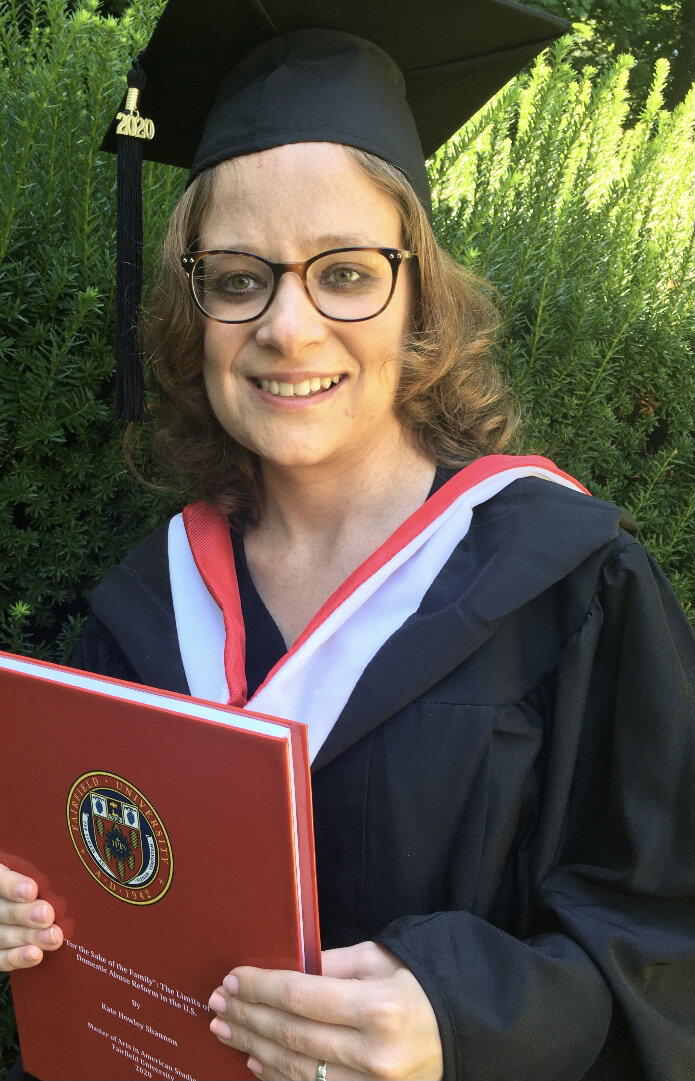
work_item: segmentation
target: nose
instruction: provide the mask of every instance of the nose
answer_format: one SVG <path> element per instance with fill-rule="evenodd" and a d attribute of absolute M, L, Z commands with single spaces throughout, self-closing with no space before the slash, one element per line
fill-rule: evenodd
<path fill-rule="evenodd" d="M 325 318 L 315 308 L 306 292 L 299 276 L 293 272 L 287 271 L 281 276 L 273 301 L 258 321 L 256 335 L 256 339 L 259 345 L 272 348 L 285 357 L 297 357 L 307 346 L 324 341 L 328 332 Z"/>

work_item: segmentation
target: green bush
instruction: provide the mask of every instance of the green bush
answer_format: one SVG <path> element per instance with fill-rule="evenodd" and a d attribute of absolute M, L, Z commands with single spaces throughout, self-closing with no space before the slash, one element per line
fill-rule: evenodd
<path fill-rule="evenodd" d="M 645 541 L 665 566 L 685 606 L 691 598 L 692 454 L 690 449 L 692 260 L 690 165 L 693 132 L 687 105 L 668 115 L 660 109 L 661 66 L 641 121 L 624 131 L 629 61 L 623 58 L 597 85 L 576 77 L 559 55 L 552 67 L 540 65 L 509 88 L 434 159 L 435 225 L 445 245 L 469 268 L 488 277 L 502 297 L 508 329 L 499 357 L 516 389 L 524 420 L 522 445 L 553 457 L 600 496 L 622 503 L 640 520 Z M 0 175 L 0 465 L 0 647 L 63 661 L 69 656 L 84 614 L 84 596 L 105 570 L 171 509 L 172 501 L 136 485 L 123 466 L 120 449 L 123 424 L 113 420 L 114 210 L 115 161 L 96 149 L 122 92 L 129 61 L 145 41 L 164 0 L 131 7 L 120 20 L 100 17 L 94 0 L 68 4 L 55 0 L 0 0 L 0 92 L 4 141 Z M 185 179 L 179 171 L 146 165 L 144 176 L 147 267 Z M 13 1035 L 5 981 L 0 981 L 0 1069 L 10 1064 Z"/>
<path fill-rule="evenodd" d="M 488 279 L 502 295 L 508 328 L 500 357 L 521 405 L 523 448 L 544 453 L 588 486 L 594 494 L 624 506 L 638 521 L 643 541 L 658 558 L 692 618 L 693 462 L 692 423 L 693 242 L 692 213 L 693 94 L 670 114 L 662 110 L 662 88 L 667 74 L 665 62 L 658 62 L 650 96 L 637 125 L 624 129 L 630 57 L 621 57 L 609 73 L 593 85 L 564 63 L 561 44 L 552 67 L 539 62 L 530 76 L 516 81 L 437 155 L 430 167 L 436 193 L 435 222 L 440 239 L 465 266 Z"/>
<path fill-rule="evenodd" d="M 65 660 L 79 629 L 84 595 L 109 565 L 163 516 L 163 501 L 135 484 L 124 468 L 120 447 L 123 425 L 112 419 L 114 314 L 115 159 L 97 148 L 122 93 L 125 73 L 155 20 L 155 5 L 132 11 L 120 21 L 98 17 L 95 3 L 85 3 L 70 15 L 58 0 L 34 4 L 34 21 L 28 33 L 21 31 L 14 2 L 0 5 L 1 72 L 4 145 L 0 175 L 0 382 L 3 404 L 0 427 L 0 647 Z M 143 178 L 149 260 L 185 178 L 180 171 L 146 165 Z"/>

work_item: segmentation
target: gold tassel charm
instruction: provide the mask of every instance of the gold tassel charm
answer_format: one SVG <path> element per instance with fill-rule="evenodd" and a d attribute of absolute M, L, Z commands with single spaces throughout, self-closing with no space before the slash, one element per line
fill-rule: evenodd
<path fill-rule="evenodd" d="M 117 123 L 116 134 L 129 136 L 137 138 L 150 140 L 154 138 L 155 130 L 153 120 L 140 116 L 137 106 L 140 93 L 138 87 L 129 87 L 126 97 L 125 106 L 125 111 L 118 112 L 116 116 Z"/>

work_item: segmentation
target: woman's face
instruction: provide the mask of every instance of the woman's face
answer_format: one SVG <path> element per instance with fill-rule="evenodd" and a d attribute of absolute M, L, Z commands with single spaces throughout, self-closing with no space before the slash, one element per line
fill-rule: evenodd
<path fill-rule="evenodd" d="M 407 267 L 401 268 L 392 301 L 380 315 L 362 322 L 336 322 L 320 314 L 312 305 L 296 273 L 283 273 L 271 306 L 256 321 L 230 325 L 205 318 L 203 375 L 211 407 L 222 426 L 236 440 L 259 455 L 265 465 L 288 467 L 351 463 L 371 454 L 394 453 L 404 437 L 392 406 L 399 375 L 399 352 L 410 326 L 412 294 Z M 201 240 L 202 249 L 234 249 L 257 254 L 273 262 L 301 262 L 327 249 L 352 246 L 400 248 L 402 241 L 399 215 L 391 199 L 378 189 L 339 145 L 321 143 L 287 145 L 242 157 L 219 167 L 211 205 L 203 221 Z M 316 380 L 333 381 L 316 392 Z"/>

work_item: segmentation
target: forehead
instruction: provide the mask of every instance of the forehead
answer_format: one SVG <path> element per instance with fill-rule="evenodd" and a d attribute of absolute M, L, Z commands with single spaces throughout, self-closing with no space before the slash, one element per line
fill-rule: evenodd
<path fill-rule="evenodd" d="M 297 258 L 306 252 L 306 258 L 322 248 L 346 245 L 399 246 L 401 242 L 401 223 L 398 209 L 391 197 L 379 188 L 341 145 L 326 143 L 299 143 L 285 145 L 231 160 L 216 167 L 212 197 L 203 219 L 201 238 L 205 247 L 237 247 L 253 250 L 272 258 Z"/>

